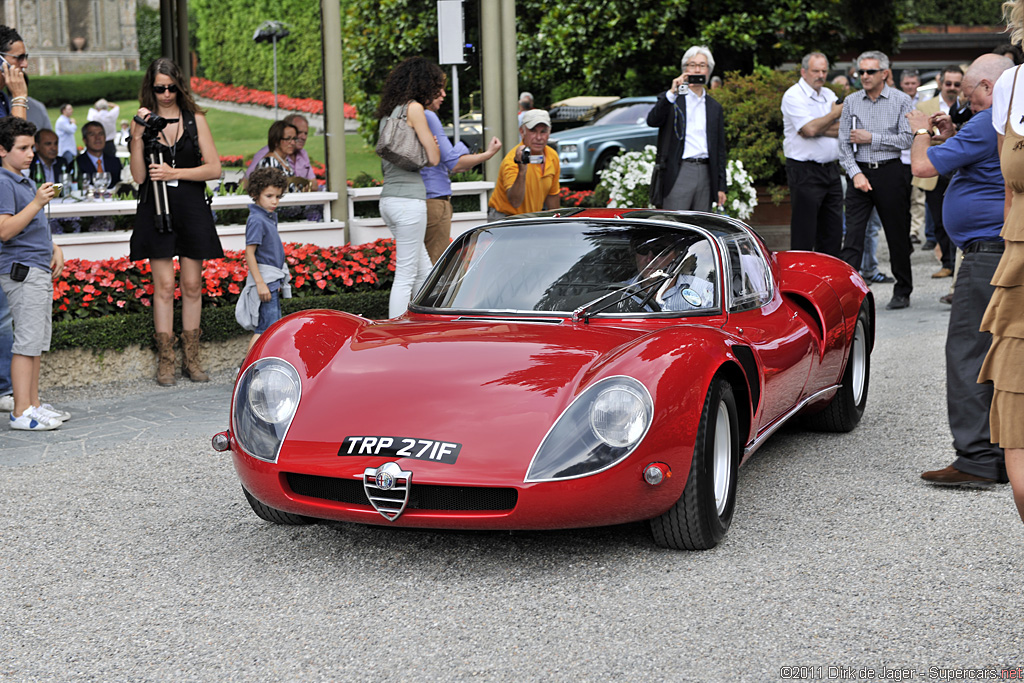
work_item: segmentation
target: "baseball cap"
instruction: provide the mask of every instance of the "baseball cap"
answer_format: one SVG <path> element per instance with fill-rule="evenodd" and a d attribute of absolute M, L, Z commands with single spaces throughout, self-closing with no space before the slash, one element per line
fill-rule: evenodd
<path fill-rule="evenodd" d="M 523 113 L 521 125 L 531 130 L 537 125 L 542 123 L 546 125 L 550 128 L 551 122 L 548 112 L 545 110 L 537 109 L 533 109 Z"/>

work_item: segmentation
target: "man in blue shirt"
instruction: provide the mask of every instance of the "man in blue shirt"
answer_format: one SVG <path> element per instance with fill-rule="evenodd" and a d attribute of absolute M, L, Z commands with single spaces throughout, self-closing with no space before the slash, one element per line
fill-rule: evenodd
<path fill-rule="evenodd" d="M 446 95 L 443 88 L 438 97 L 427 105 L 425 113 L 428 125 L 440 148 L 441 160 L 437 165 L 424 167 L 420 172 L 425 184 L 427 200 L 427 226 L 424 240 L 431 262 L 435 263 L 449 244 L 452 213 L 450 174 L 468 170 L 489 159 L 501 149 L 502 143 L 497 137 L 492 137 L 486 151 L 470 155 L 468 148 L 460 141 L 457 145 L 453 146 L 443 132 L 443 127 L 437 113 Z"/>
<path fill-rule="evenodd" d="M 962 92 L 975 114 L 956 133 L 948 114 L 929 115 L 914 109 L 907 116 L 915 138 L 911 148 L 913 174 L 921 178 L 954 174 L 943 201 L 943 221 L 950 240 L 965 253 L 956 280 L 946 344 L 947 411 L 957 457 L 950 467 L 922 473 L 921 478 L 934 485 L 984 487 L 1007 481 L 1003 451 L 990 441 L 989 418 L 993 385 L 977 383 L 978 374 L 991 343 L 991 334 L 979 331 L 981 320 L 994 289 L 990 283 L 1004 249 L 1000 234 L 1004 220 L 1004 181 L 1000 168 L 998 144 L 991 113 L 993 88 L 1001 73 L 1013 65 L 1012 61 L 1000 55 L 988 54 L 978 58 L 964 76 Z M 943 145 L 930 146 L 930 138 L 948 139 Z"/>

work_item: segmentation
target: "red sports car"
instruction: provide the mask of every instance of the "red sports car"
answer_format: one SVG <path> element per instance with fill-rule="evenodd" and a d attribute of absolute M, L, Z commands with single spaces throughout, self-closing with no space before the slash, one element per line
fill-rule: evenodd
<path fill-rule="evenodd" d="M 710 549 L 724 537 L 733 516 L 738 468 L 781 424 L 799 415 L 815 428 L 847 432 L 859 422 L 867 399 L 874 320 L 873 296 L 857 272 L 833 257 L 807 252 L 770 252 L 755 232 L 737 220 L 699 212 L 567 209 L 480 226 L 455 239 L 403 316 L 377 322 L 337 311 L 310 311 L 285 317 L 258 340 L 245 361 L 234 391 L 229 431 L 215 436 L 215 448 L 230 450 L 246 497 L 256 514 L 272 523 L 301 524 L 320 519 L 395 526 L 459 529 L 548 529 L 583 527 L 649 520 L 656 544 L 673 548 Z"/>

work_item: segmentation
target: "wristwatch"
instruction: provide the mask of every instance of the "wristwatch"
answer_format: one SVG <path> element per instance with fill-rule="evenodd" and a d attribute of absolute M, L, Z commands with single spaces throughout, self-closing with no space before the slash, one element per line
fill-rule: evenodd
<path fill-rule="evenodd" d="M 915 131 L 914 134 L 915 138 L 918 135 L 925 134 L 931 136 L 932 136 L 932 131 L 926 128 L 922 128 Z"/>

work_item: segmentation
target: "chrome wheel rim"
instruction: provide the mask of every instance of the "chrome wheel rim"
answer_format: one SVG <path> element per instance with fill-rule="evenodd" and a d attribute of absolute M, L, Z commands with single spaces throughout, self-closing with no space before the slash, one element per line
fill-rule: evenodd
<path fill-rule="evenodd" d="M 731 423 L 728 409 L 724 401 L 719 401 L 715 424 L 715 433 L 712 456 L 713 468 L 713 488 L 717 513 L 720 517 L 724 513 L 727 506 L 732 474 L 731 467 L 732 456 L 731 429 Z"/>
<path fill-rule="evenodd" d="M 852 392 L 855 405 L 859 405 L 863 399 L 867 375 L 867 354 L 866 331 L 864 322 L 858 318 L 856 326 L 850 354 Z"/>

